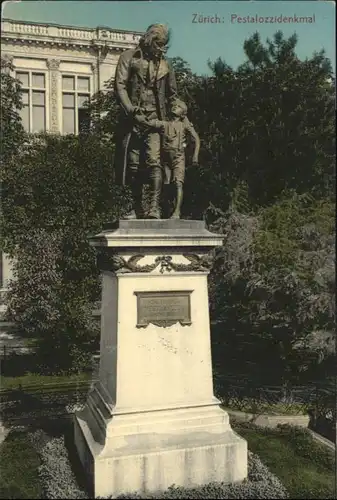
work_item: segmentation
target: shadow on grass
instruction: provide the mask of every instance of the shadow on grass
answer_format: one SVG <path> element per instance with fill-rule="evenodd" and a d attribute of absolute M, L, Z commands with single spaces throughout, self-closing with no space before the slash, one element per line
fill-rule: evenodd
<path fill-rule="evenodd" d="M 26 432 L 12 430 L 9 434 L 6 439 L 1 445 L 0 462 L 1 475 L 0 476 L 0 498 L 21 499 L 38 499 L 42 498 L 42 488 L 38 473 L 38 468 L 41 462 L 38 453 L 30 442 Z"/>
<path fill-rule="evenodd" d="M 66 383 L 56 380 L 52 383 L 45 383 L 36 384 L 29 386 L 21 385 L 17 388 L 13 387 L 0 391 L 1 403 L 1 416 L 4 427 L 9 429 L 22 426 L 29 432 L 39 429 L 47 430 L 59 436 L 64 424 L 70 417 L 73 405 L 82 405 L 85 403 L 90 386 L 90 380 L 74 381 L 70 381 Z"/>
<path fill-rule="evenodd" d="M 0 480 L 0 499 L 43 499 L 43 490 L 38 473 L 38 468 L 41 464 L 41 460 L 38 452 L 27 436 L 29 432 L 42 431 L 50 438 L 63 438 L 68 454 L 70 465 L 80 489 L 87 492 L 89 498 L 94 498 L 93 493 L 91 490 L 75 447 L 74 440 L 73 418 L 40 418 L 33 421 L 23 430 L 12 429 L 1 446 L 0 461 L 0 467 L 1 471 Z"/>

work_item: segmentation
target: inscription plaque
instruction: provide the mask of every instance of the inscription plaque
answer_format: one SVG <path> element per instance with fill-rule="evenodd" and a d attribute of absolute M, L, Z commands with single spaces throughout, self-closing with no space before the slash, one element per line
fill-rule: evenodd
<path fill-rule="evenodd" d="M 137 299 L 137 328 L 145 328 L 150 323 L 162 327 L 166 327 L 171 326 L 176 323 L 179 323 L 184 326 L 192 324 L 191 319 L 190 297 L 192 290 L 190 291 L 174 291 L 152 292 L 135 292 Z"/>

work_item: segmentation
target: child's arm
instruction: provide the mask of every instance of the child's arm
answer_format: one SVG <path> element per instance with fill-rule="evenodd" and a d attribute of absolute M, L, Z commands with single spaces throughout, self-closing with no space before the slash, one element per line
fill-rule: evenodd
<path fill-rule="evenodd" d="M 194 163 L 198 163 L 198 160 L 200 148 L 200 139 L 191 122 L 186 118 L 185 118 L 184 122 L 186 135 L 187 135 L 189 139 L 193 142 L 194 146 L 194 151 L 192 161 Z"/>
<path fill-rule="evenodd" d="M 159 131 L 164 130 L 164 126 L 165 122 L 158 120 L 152 119 L 154 120 L 148 120 L 142 115 L 135 115 L 135 122 L 139 125 L 141 125 L 152 129 L 159 130 Z"/>
<path fill-rule="evenodd" d="M 165 130 L 165 124 L 166 122 L 159 120 L 154 119 L 148 121 L 148 125 L 149 127 L 162 132 Z"/>

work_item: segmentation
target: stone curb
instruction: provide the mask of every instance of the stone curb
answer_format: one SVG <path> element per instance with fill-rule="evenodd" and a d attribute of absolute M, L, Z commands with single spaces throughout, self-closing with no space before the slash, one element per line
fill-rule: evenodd
<path fill-rule="evenodd" d="M 336 445 L 332 442 L 326 438 L 315 432 L 310 429 L 309 430 L 309 431 L 314 439 L 322 444 L 326 446 L 333 451 L 337 450 L 336 449 Z"/>
<path fill-rule="evenodd" d="M 265 427 L 275 428 L 280 424 L 287 424 L 296 426 L 301 427 L 308 428 L 310 420 L 310 417 L 307 415 L 279 415 L 257 414 L 243 412 L 231 410 L 227 408 L 223 409 L 228 412 L 229 416 L 238 420 L 246 422 L 251 422 L 258 426 Z"/>
<path fill-rule="evenodd" d="M 287 424 L 308 429 L 313 438 L 333 451 L 336 451 L 336 445 L 331 441 L 312 430 L 308 428 L 310 420 L 309 415 L 293 415 L 289 416 L 283 415 L 268 415 L 264 414 L 260 415 L 232 410 L 225 408 L 231 419 L 232 417 L 242 422 L 251 422 L 258 426 L 273 428 L 280 424 Z"/>
<path fill-rule="evenodd" d="M 0 444 L 5 440 L 9 432 L 9 429 L 7 428 L 0 422 Z"/>

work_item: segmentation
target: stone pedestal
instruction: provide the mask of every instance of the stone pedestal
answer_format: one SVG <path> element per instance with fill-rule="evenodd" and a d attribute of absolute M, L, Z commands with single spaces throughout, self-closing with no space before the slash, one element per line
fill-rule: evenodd
<path fill-rule="evenodd" d="M 89 395 L 85 409 L 75 416 L 75 442 L 80 459 L 88 475 L 95 497 L 117 496 L 123 493 L 138 491 L 148 493 L 166 489 L 172 485 L 190 487 L 214 481 L 234 482 L 243 480 L 247 475 L 247 443 L 232 431 L 227 413 L 221 409 L 213 393 L 207 277 L 209 260 L 207 254 L 212 248 L 222 244 L 222 237 L 208 232 L 202 221 L 166 220 L 121 221 L 90 240 L 98 252 L 98 263 L 103 274 L 101 333 L 99 380 Z"/>

